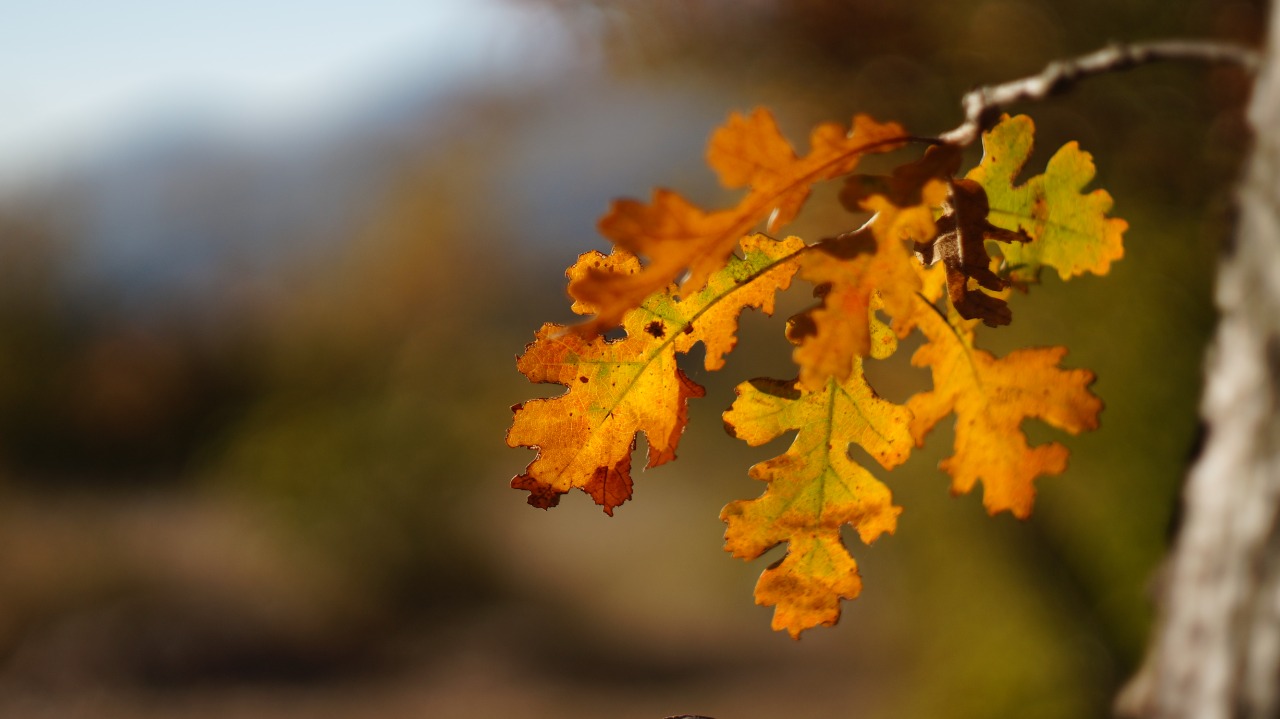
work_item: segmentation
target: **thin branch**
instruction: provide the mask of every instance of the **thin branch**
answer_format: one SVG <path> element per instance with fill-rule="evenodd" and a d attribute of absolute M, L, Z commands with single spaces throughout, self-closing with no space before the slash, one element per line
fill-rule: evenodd
<path fill-rule="evenodd" d="M 1225 63 L 1240 65 L 1248 72 L 1255 73 L 1260 63 L 1260 54 L 1252 48 L 1234 43 L 1194 40 L 1166 40 L 1131 44 L 1114 43 L 1094 52 L 1074 58 L 1052 62 L 1039 74 L 996 85 L 981 87 L 966 94 L 962 100 L 966 120 L 958 127 L 940 135 L 939 141 L 965 147 L 976 141 L 982 131 L 995 121 L 1007 106 L 1023 101 L 1038 101 L 1066 91 L 1081 80 L 1091 76 L 1125 70 L 1143 64 L 1164 61 L 1190 61 L 1214 64 Z"/>

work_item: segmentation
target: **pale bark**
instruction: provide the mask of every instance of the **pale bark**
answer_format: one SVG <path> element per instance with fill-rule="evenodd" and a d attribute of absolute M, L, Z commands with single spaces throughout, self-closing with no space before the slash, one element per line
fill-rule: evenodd
<path fill-rule="evenodd" d="M 1205 40 L 1172 39 L 1132 43 L 1113 43 L 1099 50 L 1083 55 L 1050 63 L 1038 74 L 990 86 L 980 87 L 966 94 L 962 100 L 966 118 L 960 126 L 939 136 L 941 142 L 963 146 L 971 144 L 979 138 L 981 132 L 997 121 L 1001 112 L 1011 105 L 1044 99 L 1069 90 L 1082 80 L 1098 75 L 1113 73 L 1156 62 L 1181 61 L 1236 64 L 1250 71 L 1256 70 L 1260 58 L 1254 50 L 1234 43 Z"/>
<path fill-rule="evenodd" d="M 1189 474 L 1183 499 L 1185 515 L 1161 581 L 1160 614 L 1145 665 L 1119 701 L 1123 713 L 1162 719 L 1188 718 L 1208 719 L 1280 717 L 1280 65 L 1276 53 L 1280 32 L 1280 12 L 1272 11 L 1269 43 L 1248 112 L 1256 143 L 1246 162 L 1238 194 L 1238 222 L 1233 241 L 1224 249 L 1218 270 L 1216 300 L 1222 315 L 1206 363 L 1201 414 L 1208 432 L 1205 445 Z"/>

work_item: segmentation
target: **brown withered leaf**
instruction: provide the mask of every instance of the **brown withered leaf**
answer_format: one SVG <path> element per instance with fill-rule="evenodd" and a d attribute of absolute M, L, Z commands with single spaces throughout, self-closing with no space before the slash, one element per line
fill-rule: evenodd
<path fill-rule="evenodd" d="M 939 262 L 945 267 L 948 297 L 959 314 L 966 319 L 981 319 L 984 324 L 993 327 L 1009 324 L 1013 317 L 1004 299 L 992 296 L 969 286 L 970 279 L 979 287 L 999 292 L 1007 287 L 1009 283 L 991 270 L 991 258 L 985 248 L 985 239 L 1015 243 L 1028 243 L 1031 239 L 1022 229 L 1015 232 L 991 224 L 988 220 L 989 204 L 983 187 L 973 180 L 962 179 L 950 181 L 942 215 L 937 221 L 937 233 L 931 242 L 916 243 L 916 254 L 926 266 Z"/>
<path fill-rule="evenodd" d="M 948 180 L 958 172 L 962 158 L 962 149 L 956 145 L 943 144 L 928 147 L 921 159 L 896 167 L 889 176 L 857 174 L 852 175 L 847 178 L 839 194 L 839 200 L 848 211 L 857 212 L 864 210 L 863 203 L 875 195 L 883 196 L 888 202 L 898 207 L 904 208 L 922 204 L 922 190 L 932 180 Z"/>

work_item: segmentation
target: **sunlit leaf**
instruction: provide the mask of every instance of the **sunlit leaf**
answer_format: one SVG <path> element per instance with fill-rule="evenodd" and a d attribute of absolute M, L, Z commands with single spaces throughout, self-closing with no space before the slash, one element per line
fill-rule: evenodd
<path fill-rule="evenodd" d="M 680 289 L 686 294 L 700 290 L 714 272 L 723 267 L 740 238 L 767 220 L 768 231 L 774 232 L 793 219 L 815 183 L 851 172 L 861 157 L 871 152 L 885 152 L 901 146 L 906 134 L 898 124 L 879 124 L 864 116 L 855 117 L 850 131 L 836 124 L 820 124 L 811 135 L 809 154 L 798 156 L 781 135 L 771 114 L 762 108 L 746 116 L 735 114 L 712 136 L 707 159 L 729 187 L 750 186 L 749 191 L 734 208 L 712 212 L 704 211 L 670 190 L 656 190 L 649 205 L 632 199 L 616 201 L 599 223 L 600 232 L 618 248 L 644 258 L 648 263 L 638 273 L 619 273 L 596 269 L 573 282 L 571 293 L 596 307 L 596 317 L 579 329 L 590 334 L 618 324 L 626 312 L 688 273 Z"/>
<path fill-rule="evenodd" d="M 842 382 L 848 378 L 856 357 L 877 356 L 871 345 L 871 303 L 874 295 L 891 318 L 911 312 L 920 283 L 915 261 L 907 247 L 914 243 L 925 241 L 936 233 L 931 207 L 942 201 L 945 191 L 944 183 L 934 180 L 918 193 L 920 204 L 901 209 L 879 195 L 864 199 L 862 208 L 877 213 L 871 223 L 857 231 L 815 244 L 801 256 L 800 277 L 817 285 L 823 304 L 793 319 L 790 338 L 799 345 L 792 354 L 800 369 L 800 382 L 809 390 L 819 390 L 830 376 Z"/>
<path fill-rule="evenodd" d="M 1007 118 L 985 135 L 983 164 L 958 180 L 962 148 L 934 143 L 920 156 L 882 176 L 849 175 L 839 198 L 849 210 L 873 213 L 862 228 L 808 245 L 793 237 L 781 242 L 747 232 L 765 222 L 770 232 L 795 219 L 817 181 L 851 174 L 864 154 L 898 148 L 910 140 L 899 126 L 856 117 L 851 131 L 829 123 L 814 130 L 808 155 L 797 154 L 765 109 L 734 116 L 712 136 L 706 159 L 725 186 L 749 188 L 738 205 L 708 212 L 669 190 L 655 190 L 651 203 L 618 200 L 599 225 L 616 246 L 613 255 L 585 254 L 568 273 L 574 312 L 595 318 L 575 327 L 546 324 L 518 362 L 531 381 L 564 384 L 566 393 L 517 405 L 507 443 L 540 450 L 526 471 L 512 481 L 536 507 L 550 507 L 575 486 L 590 494 L 608 513 L 632 495 L 631 456 L 641 431 L 649 443 L 648 467 L 671 460 L 688 419 L 687 400 L 704 392 L 677 368 L 676 357 L 703 343 L 705 369 L 718 370 L 737 343 L 738 316 L 746 306 L 773 312 L 776 294 L 796 276 L 813 285 L 819 303 L 794 315 L 786 325 L 799 375 L 794 381 L 756 380 L 741 384 L 724 420 L 727 431 L 754 446 L 797 432 L 786 452 L 751 468 L 750 475 L 769 484 L 759 498 L 731 502 L 722 510 L 727 551 L 749 561 L 784 543 L 787 554 L 761 574 L 755 593 L 757 603 L 774 607 L 773 627 L 797 637 L 808 628 L 837 623 L 843 600 L 855 598 L 863 588 L 858 566 L 840 537 L 847 525 L 866 543 L 895 530 L 900 512 L 887 486 L 848 454 L 856 443 L 886 470 L 896 467 L 947 417 L 955 415 L 954 451 L 939 466 L 952 477 L 952 492 L 967 493 L 980 481 L 987 512 L 1027 517 L 1033 508 L 1036 478 L 1064 471 L 1069 451 L 1056 441 L 1031 447 L 1022 426 L 1030 418 L 1073 434 L 1097 428 L 1102 402 L 1090 392 L 1091 371 L 1061 368 L 1065 347 L 1019 349 L 1001 358 L 973 346 L 976 323 L 997 327 L 1013 320 L 1007 301 L 1013 287 L 1025 287 L 1045 265 L 1067 277 L 1089 272 L 1103 274 L 1120 254 L 1124 221 L 1106 217 L 1111 198 L 1101 190 L 1080 194 L 1093 176 L 1092 160 L 1071 143 L 1055 154 L 1044 174 L 1014 186 L 1030 151 L 1032 125 L 1026 118 Z M 930 370 L 933 386 L 898 406 L 879 397 L 862 373 L 865 358 L 888 358 L 917 329 L 925 336 L 911 363 Z M 610 342 L 598 333 L 621 322 L 625 334 Z"/>
<path fill-rule="evenodd" d="M 705 368 L 718 369 L 736 342 L 737 316 L 746 306 L 772 311 L 774 294 L 788 286 L 795 271 L 794 256 L 803 243 L 795 237 L 779 242 L 760 235 L 743 239 L 744 258 L 734 257 L 696 294 L 683 300 L 670 291 L 654 295 L 624 318 L 625 337 L 616 341 L 582 335 L 557 324 L 544 324 L 517 364 L 530 381 L 558 383 L 569 389 L 559 397 L 531 400 L 515 407 L 515 419 L 506 439 L 510 446 L 538 447 L 540 453 L 524 473 L 512 480 L 512 486 L 530 492 L 529 503 L 544 508 L 557 505 L 560 496 L 576 486 L 589 494 L 608 513 L 632 496 L 631 457 L 638 432 L 645 432 L 649 447 L 648 468 L 672 460 L 687 420 L 687 400 L 704 394 L 676 365 L 676 356 L 701 341 L 706 344 Z M 584 254 L 567 274 L 571 280 L 593 270 L 624 274 L 641 271 L 636 257 L 620 251 L 608 256 L 593 252 Z M 589 303 L 578 297 L 573 309 L 581 314 L 595 310 Z"/>
<path fill-rule="evenodd" d="M 1024 420 L 1034 418 L 1073 434 L 1097 428 L 1102 402 L 1087 389 L 1094 379 L 1093 373 L 1082 369 L 1065 370 L 1058 366 L 1068 350 L 1062 347 L 1019 349 L 1000 359 L 973 346 L 974 321 L 945 316 L 928 306 L 914 317 L 928 341 L 911 358 L 914 365 L 931 369 L 934 389 L 915 395 L 906 403 L 913 415 L 909 428 L 918 445 L 945 416 L 955 413 L 954 454 L 942 462 L 941 468 L 952 476 L 952 492 L 967 494 L 980 479 L 984 484 L 983 503 L 991 515 L 1006 509 L 1021 519 L 1030 515 L 1035 494 L 1033 482 L 1038 476 L 1060 474 L 1065 468 L 1069 451 L 1057 442 L 1030 447 L 1021 426 Z"/>
<path fill-rule="evenodd" d="M 1011 231 L 1025 231 L 1033 240 L 1025 245 L 1010 245 L 1001 248 L 1010 278 L 1019 282 L 1034 282 L 1042 266 L 1053 267 L 1063 280 L 1086 273 L 1107 274 L 1112 262 L 1123 257 L 1122 235 L 1129 225 L 1123 220 L 1106 216 L 1113 203 L 1110 194 L 1100 188 L 1084 194 L 1082 190 L 1094 179 L 1095 169 L 1091 155 L 1080 150 L 1076 142 L 1068 142 L 1048 161 L 1045 172 L 1019 185 L 1014 184 L 1031 154 L 1034 132 L 1032 120 L 1025 116 L 1007 117 L 982 136 L 984 155 L 981 163 L 965 176 L 985 187 L 991 208 L 990 222 Z"/>
<path fill-rule="evenodd" d="M 841 543 L 840 528 L 851 525 L 866 544 L 895 529 L 900 508 L 893 505 L 888 488 L 848 456 L 851 442 L 860 445 L 887 470 L 905 461 L 911 449 L 910 412 L 877 396 L 864 379 L 860 361 L 856 361 L 848 380 L 841 384 L 830 378 L 820 392 L 805 391 L 796 381 L 756 380 L 738 386 L 738 398 L 724 416 L 727 430 L 752 445 L 761 445 L 790 430 L 800 430 L 786 453 L 752 467 L 750 475 L 770 484 L 758 499 L 736 501 L 726 506 L 720 516 L 727 524 L 725 549 L 737 557 L 752 560 L 782 542 L 788 543 L 788 553 L 781 562 L 765 570 L 756 586 L 756 602 L 776 607 L 772 626 L 796 637 L 805 629 L 838 621 L 841 600 L 855 598 L 862 588 L 855 561 Z"/>

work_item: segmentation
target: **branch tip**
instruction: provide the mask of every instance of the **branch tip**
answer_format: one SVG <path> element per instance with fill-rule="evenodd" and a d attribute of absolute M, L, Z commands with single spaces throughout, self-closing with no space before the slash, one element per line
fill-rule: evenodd
<path fill-rule="evenodd" d="M 1249 73 L 1256 72 L 1261 62 L 1260 53 L 1255 49 L 1235 43 L 1203 40 L 1164 40 L 1130 44 L 1114 42 L 1094 52 L 1068 59 L 1052 61 L 1038 74 L 995 85 L 980 87 L 965 94 L 961 102 L 965 117 L 963 124 L 938 136 L 940 142 L 961 146 L 973 144 L 984 131 L 997 120 L 1007 106 L 1020 102 L 1042 100 L 1070 89 L 1078 82 L 1090 76 L 1121 71 L 1145 64 L 1163 61 L 1188 61 L 1212 64 L 1236 64 Z"/>

